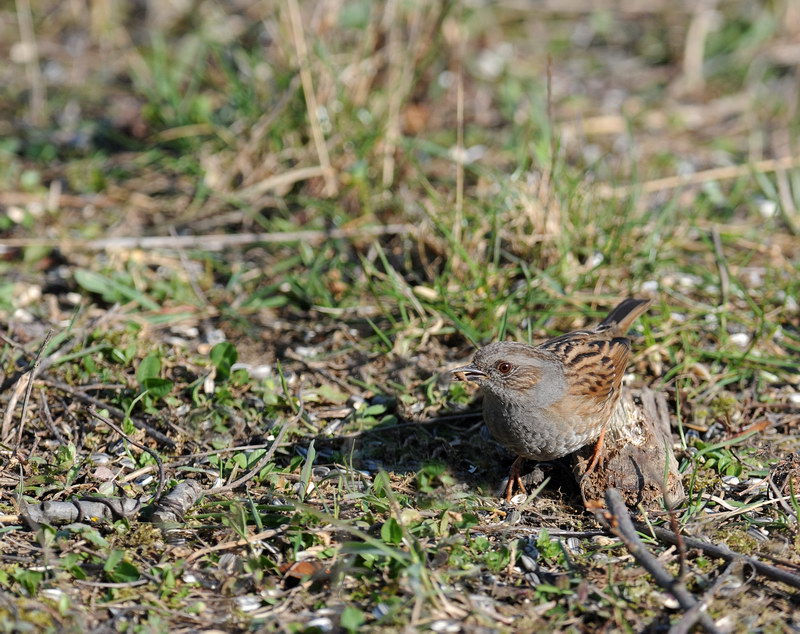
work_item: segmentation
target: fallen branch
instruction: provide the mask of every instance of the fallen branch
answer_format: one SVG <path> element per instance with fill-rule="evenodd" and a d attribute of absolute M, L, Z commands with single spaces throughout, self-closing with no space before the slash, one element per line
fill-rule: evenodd
<path fill-rule="evenodd" d="M 57 247 L 64 252 L 79 251 L 129 250 L 138 249 L 146 250 L 157 249 L 193 248 L 214 251 L 251 244 L 299 242 L 316 243 L 334 239 L 370 238 L 385 235 L 401 235 L 417 233 L 418 227 L 411 224 L 392 224 L 387 225 L 321 230 L 306 230 L 287 232 L 225 234 L 178 236 L 124 236 L 91 240 L 80 242 L 64 240 L 34 238 L 0 239 L 0 254 L 8 249 L 31 247 Z"/>
<path fill-rule="evenodd" d="M 701 600 L 697 602 L 695 606 L 686 612 L 680 620 L 670 628 L 669 634 L 688 634 L 692 628 L 697 622 L 706 609 L 708 604 L 725 581 L 734 571 L 740 572 L 742 568 L 741 562 L 737 560 L 729 562 L 715 580 L 711 587 L 705 592 Z"/>
<path fill-rule="evenodd" d="M 68 501 L 48 501 L 34 505 L 25 503 L 19 516 L 28 526 L 32 531 L 42 524 L 55 526 L 80 522 L 95 524 L 106 522 L 110 523 L 119 519 L 129 518 L 136 514 L 141 508 L 141 501 L 129 498 L 84 498 Z"/>
<path fill-rule="evenodd" d="M 784 583 L 794 588 L 800 589 L 800 575 L 795 574 L 767 564 L 755 558 L 732 551 L 728 547 L 712 544 L 690 537 L 682 536 L 685 546 L 690 549 L 698 549 L 711 556 L 729 561 L 739 560 L 743 563 L 752 566 L 757 573 L 771 580 Z M 660 527 L 636 524 L 636 529 L 643 533 L 650 533 L 658 540 L 671 545 L 677 545 L 677 539 L 674 533 Z"/>
<path fill-rule="evenodd" d="M 198 500 L 203 495 L 203 487 L 195 480 L 188 479 L 180 483 L 158 502 L 150 517 L 152 523 L 168 528 L 183 521 L 186 513 Z"/>
<path fill-rule="evenodd" d="M 32 367 L 29 373 L 26 387 L 21 416 L 19 423 L 16 441 L 14 451 L 17 453 L 21 444 L 28 411 L 29 403 L 33 387 L 33 383 L 39 370 L 43 352 L 47 346 L 52 336 L 53 331 L 49 329 L 38 350 Z"/>
<path fill-rule="evenodd" d="M 606 491 L 605 498 L 606 508 L 602 508 L 598 503 L 591 504 L 597 518 L 609 531 L 620 539 L 634 558 L 653 578 L 658 585 L 672 595 L 677 601 L 680 607 L 687 612 L 693 609 L 697 605 L 698 601 L 686 588 L 682 582 L 674 577 L 663 567 L 661 563 L 646 547 L 637 535 L 637 530 L 632 521 L 620 492 L 615 489 L 611 488 Z M 697 621 L 709 632 L 716 633 L 720 632 L 709 615 L 702 611 L 697 617 Z"/>
<path fill-rule="evenodd" d="M 302 417 L 304 410 L 302 400 L 300 400 L 299 409 L 295 416 L 284 424 L 278 434 L 268 451 L 266 452 L 252 469 L 240 478 L 226 485 L 215 487 L 207 491 L 206 494 L 217 494 L 233 490 L 241 486 L 254 477 L 270 462 L 275 452 L 282 442 L 289 429 Z"/>
<path fill-rule="evenodd" d="M 586 505 L 593 501 L 600 500 L 608 489 L 613 488 L 621 494 L 629 508 L 643 507 L 651 511 L 662 511 L 665 502 L 670 509 L 676 507 L 685 496 L 677 461 L 673 454 L 668 406 L 664 394 L 648 389 L 635 391 L 625 389 L 607 429 L 602 454 L 603 468 L 587 471 L 590 456 L 595 448 L 591 445 L 579 452 L 574 460 L 573 472 L 580 485 L 581 494 Z"/>
<path fill-rule="evenodd" d="M 212 553 L 248 545 L 254 542 L 274 537 L 284 532 L 289 525 L 284 525 L 276 529 L 269 529 L 235 541 L 227 542 L 195 551 L 185 559 L 185 563 L 187 564 L 205 555 Z"/>

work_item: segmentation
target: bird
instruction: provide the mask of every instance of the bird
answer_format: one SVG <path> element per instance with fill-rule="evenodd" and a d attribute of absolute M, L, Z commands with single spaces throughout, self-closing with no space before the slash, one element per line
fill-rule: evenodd
<path fill-rule="evenodd" d="M 631 325 L 653 302 L 649 299 L 627 298 L 621 302 L 594 328 L 569 332 L 534 346 L 514 341 L 495 342 L 478 349 L 470 364 L 450 370 L 456 380 L 478 383 L 483 393 L 483 418 L 493 437 L 517 456 L 512 466 L 506 489 L 506 501 L 510 503 L 515 485 L 526 494 L 520 475 L 524 460 L 549 461 L 568 455 L 596 441 L 593 455 L 584 477 L 594 469 L 600 458 L 606 427 L 614 412 L 620 396 L 622 380 L 630 356 L 631 342 L 626 334 Z"/>

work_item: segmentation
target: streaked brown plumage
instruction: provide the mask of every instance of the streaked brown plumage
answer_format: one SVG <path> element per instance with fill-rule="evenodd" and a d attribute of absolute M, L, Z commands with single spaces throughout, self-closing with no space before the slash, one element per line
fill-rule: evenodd
<path fill-rule="evenodd" d="M 606 425 L 613 413 L 619 398 L 622 380 L 630 352 L 630 341 L 625 335 L 634 320 L 650 306 L 651 301 L 630 298 L 623 301 L 594 329 L 570 332 L 535 346 L 514 342 L 495 342 L 477 351 L 471 364 L 451 371 L 458 380 L 478 382 L 484 393 L 484 419 L 495 438 L 518 456 L 513 466 L 506 497 L 510 499 L 515 481 L 524 490 L 518 477 L 522 459 L 552 460 L 571 453 L 592 442 L 599 439 L 589 470 L 595 467 Z"/>

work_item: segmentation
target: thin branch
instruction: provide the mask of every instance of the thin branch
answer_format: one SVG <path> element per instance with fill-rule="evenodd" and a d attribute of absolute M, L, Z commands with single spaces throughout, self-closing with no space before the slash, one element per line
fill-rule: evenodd
<path fill-rule="evenodd" d="M 25 394 L 23 401 L 23 406 L 18 428 L 16 443 L 14 449 L 15 454 L 18 452 L 22 439 L 25 424 L 27 417 L 29 403 L 35 377 L 39 370 L 41 358 L 43 352 L 47 346 L 52 336 L 53 332 L 51 328 L 47 333 L 38 350 L 32 367 L 29 373 Z"/>
<path fill-rule="evenodd" d="M 620 493 L 617 489 L 610 488 L 606 491 L 605 500 L 607 509 L 599 508 L 594 509 L 598 519 L 612 533 L 620 539 L 634 558 L 652 577 L 659 586 L 674 596 L 680 607 L 685 611 L 689 611 L 697 605 L 697 600 L 686 588 L 682 582 L 674 577 L 663 567 L 661 563 L 646 547 L 639 537 Z M 709 632 L 713 634 L 721 632 L 707 613 L 702 613 L 697 617 L 700 624 Z"/>
<path fill-rule="evenodd" d="M 680 620 L 670 628 L 669 634 L 688 634 L 692 628 L 697 622 L 706 609 L 708 604 L 733 571 L 741 570 L 742 566 L 740 561 L 736 560 L 727 563 L 725 567 L 715 580 L 711 587 L 706 591 L 700 601 L 692 608 L 687 611 Z"/>
<path fill-rule="evenodd" d="M 197 559 L 205 555 L 215 552 L 246 546 L 254 542 L 269 539 L 285 532 L 285 528 L 280 527 L 276 529 L 269 529 L 235 541 L 227 542 L 208 547 L 195 551 L 186 558 L 185 564 L 188 564 Z"/>
<path fill-rule="evenodd" d="M 766 159 L 746 164 L 714 168 L 685 175 L 673 176 L 647 181 L 637 184 L 619 186 L 615 187 L 607 185 L 598 189 L 600 196 L 604 198 L 624 198 L 635 192 L 649 194 L 685 186 L 701 185 L 708 182 L 736 179 L 754 173 L 766 173 L 792 169 L 800 166 L 800 156 L 787 156 L 776 159 Z"/>
<path fill-rule="evenodd" d="M 784 583 L 796 589 L 800 589 L 800 575 L 766 564 L 756 558 L 741 554 L 731 550 L 726 546 L 721 546 L 704 542 L 687 536 L 682 536 L 687 548 L 700 550 L 714 557 L 723 559 L 727 561 L 739 560 L 750 565 L 760 574 L 766 578 Z M 671 531 L 658 527 L 647 527 L 637 523 L 636 528 L 644 533 L 650 533 L 658 540 L 671 545 L 677 545 L 676 536 Z"/>
<path fill-rule="evenodd" d="M 418 227 L 412 224 L 391 224 L 379 226 L 368 226 L 344 229 L 320 230 L 307 230 L 282 232 L 197 235 L 198 236 L 123 236 L 78 242 L 66 240 L 26 238 L 0 240 L 0 254 L 6 249 L 32 247 L 57 247 L 64 251 L 97 251 L 114 250 L 191 248 L 215 251 L 252 244 L 265 243 L 271 244 L 297 242 L 318 243 L 327 240 L 368 238 L 387 235 L 404 235 L 417 233 Z"/>
<path fill-rule="evenodd" d="M 668 514 L 670 523 L 670 527 L 676 539 L 676 545 L 678 550 L 679 560 L 679 574 L 678 578 L 684 583 L 687 575 L 687 554 L 685 544 L 681 534 L 677 516 L 668 496 L 665 483 L 662 489 L 663 498 L 667 506 Z"/>
<path fill-rule="evenodd" d="M 288 421 L 282 426 L 272 445 L 269 449 L 253 468 L 244 475 L 235 481 L 219 487 L 215 487 L 205 492 L 206 495 L 217 494 L 233 490 L 241 486 L 253 478 L 271 461 L 274 454 L 283 441 L 283 439 L 290 428 L 300 420 L 304 413 L 304 409 L 302 400 L 300 400 L 299 407 L 299 411 Z"/>

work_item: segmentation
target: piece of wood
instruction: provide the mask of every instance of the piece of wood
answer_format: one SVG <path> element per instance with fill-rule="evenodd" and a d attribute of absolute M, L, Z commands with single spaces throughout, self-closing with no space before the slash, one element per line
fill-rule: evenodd
<path fill-rule="evenodd" d="M 632 508 L 640 506 L 649 510 L 663 510 L 665 501 L 670 508 L 680 503 L 685 496 L 678 465 L 673 453 L 668 406 L 664 395 L 646 388 L 638 391 L 627 390 L 623 391 L 615 413 L 608 425 L 605 436 L 600 463 L 587 474 L 587 466 L 593 450 L 593 445 L 589 445 L 576 455 L 573 471 L 580 484 L 581 493 L 585 504 L 597 500 L 602 500 L 607 489 L 614 488 L 620 492 L 627 506 Z"/>

